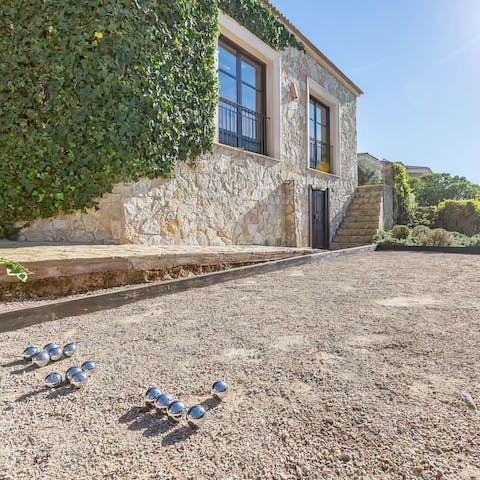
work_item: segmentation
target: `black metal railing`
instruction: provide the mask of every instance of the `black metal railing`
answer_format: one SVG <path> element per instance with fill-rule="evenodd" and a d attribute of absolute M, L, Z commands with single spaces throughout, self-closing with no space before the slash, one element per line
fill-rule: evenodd
<path fill-rule="evenodd" d="M 266 144 L 265 140 L 266 124 L 267 117 L 264 114 L 256 112 L 241 105 L 220 97 L 218 110 L 219 142 L 223 144 L 247 150 L 255 153 L 266 154 Z"/>

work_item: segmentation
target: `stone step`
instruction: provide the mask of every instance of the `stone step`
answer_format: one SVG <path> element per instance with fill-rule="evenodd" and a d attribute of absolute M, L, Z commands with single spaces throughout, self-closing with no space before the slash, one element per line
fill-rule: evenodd
<path fill-rule="evenodd" d="M 351 248 L 355 247 L 360 246 L 368 245 L 370 243 L 361 243 L 355 244 L 332 241 L 330 245 L 330 249 L 333 250 L 337 250 Z"/>
<path fill-rule="evenodd" d="M 365 219 L 370 218 L 379 218 L 380 216 L 380 209 L 376 210 L 371 209 L 373 210 L 358 208 L 351 208 L 348 212 L 347 216 L 349 217 L 347 218 L 361 218 L 365 217 Z"/>
<path fill-rule="evenodd" d="M 379 228 L 379 218 L 364 218 L 366 219 L 348 217 L 339 225 L 342 227 L 344 226 L 348 228 Z"/>
<path fill-rule="evenodd" d="M 369 235 L 374 236 L 379 230 L 378 226 L 374 227 L 361 228 L 357 227 L 352 228 L 346 227 L 342 224 L 340 228 L 338 228 L 335 235 L 346 236 L 353 236 L 360 235 L 358 236 Z"/>
<path fill-rule="evenodd" d="M 375 185 L 366 185 L 357 187 L 356 192 L 365 192 L 382 191 L 382 193 L 384 189 L 384 185 L 382 184 L 379 184 Z"/>
<path fill-rule="evenodd" d="M 342 243 L 361 243 L 366 244 L 371 243 L 371 241 L 374 235 L 366 234 L 368 235 L 351 235 L 339 234 L 335 234 L 334 239 L 334 241 L 338 241 Z"/>

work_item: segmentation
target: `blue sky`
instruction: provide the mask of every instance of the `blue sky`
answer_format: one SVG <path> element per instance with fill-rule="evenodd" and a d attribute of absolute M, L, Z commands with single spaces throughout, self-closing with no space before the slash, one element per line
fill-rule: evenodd
<path fill-rule="evenodd" d="M 436 172 L 445 172 L 464 176 L 480 184 L 480 0 L 272 0 L 273 4 L 283 13 L 365 92 L 358 102 L 358 152 L 367 151 L 377 157 L 412 165 L 428 166 Z"/>

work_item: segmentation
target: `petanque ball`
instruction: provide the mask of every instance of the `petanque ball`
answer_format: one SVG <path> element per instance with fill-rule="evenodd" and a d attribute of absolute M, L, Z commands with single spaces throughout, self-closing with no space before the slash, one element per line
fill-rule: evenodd
<path fill-rule="evenodd" d="M 73 386 L 77 388 L 81 388 L 84 384 L 88 378 L 88 376 L 85 372 L 81 371 L 72 376 L 70 382 Z"/>
<path fill-rule="evenodd" d="M 157 387 L 152 387 L 147 390 L 147 391 L 144 396 L 146 405 L 151 408 L 154 407 L 154 403 L 156 400 L 162 393 Z"/>
<path fill-rule="evenodd" d="M 66 372 L 66 380 L 69 382 L 71 382 L 73 377 L 74 376 L 79 373 L 83 371 L 82 370 L 80 367 L 70 367 Z"/>
<path fill-rule="evenodd" d="M 54 348 L 58 348 L 58 346 L 54 343 L 49 343 L 43 347 L 43 349 L 45 352 L 49 352 L 50 350 Z"/>
<path fill-rule="evenodd" d="M 63 356 L 63 351 L 61 348 L 55 347 L 53 348 L 51 348 L 48 352 L 52 361 L 56 361 L 60 360 Z"/>
<path fill-rule="evenodd" d="M 43 351 L 38 353 L 32 357 L 32 362 L 36 365 L 40 367 L 43 367 L 47 365 L 50 361 L 50 356 L 47 352 Z"/>
<path fill-rule="evenodd" d="M 177 422 L 179 421 L 185 416 L 186 412 L 186 407 L 184 403 L 180 401 L 174 401 L 169 404 L 169 405 L 167 409 L 167 415 L 172 419 Z"/>
<path fill-rule="evenodd" d="M 218 399 L 222 400 L 227 396 L 229 388 L 227 383 L 224 381 L 217 381 L 213 384 L 212 389 L 212 394 L 213 396 L 218 398 Z"/>
<path fill-rule="evenodd" d="M 67 343 L 63 348 L 63 353 L 66 357 L 70 357 L 73 356 L 76 350 L 76 345 L 73 343 Z"/>
<path fill-rule="evenodd" d="M 87 361 L 83 363 L 81 367 L 82 371 L 88 374 L 89 374 L 96 370 L 96 363 L 93 361 Z"/>
<path fill-rule="evenodd" d="M 36 347 L 30 346 L 25 349 L 23 353 L 23 358 L 27 360 L 31 360 L 34 355 L 38 353 L 38 349 Z"/>
<path fill-rule="evenodd" d="M 52 372 L 45 378 L 45 382 L 47 387 L 50 388 L 55 388 L 60 386 L 63 382 L 63 378 L 61 374 L 56 372 Z"/>
<path fill-rule="evenodd" d="M 172 399 L 170 395 L 166 393 L 162 393 L 159 397 L 157 397 L 154 403 L 154 405 L 158 413 L 163 415 L 167 413 L 168 406 L 172 403 Z"/>
<path fill-rule="evenodd" d="M 188 411 L 186 416 L 189 426 L 195 428 L 199 428 L 204 422 L 206 418 L 206 409 L 202 405 L 198 404 L 199 405 L 192 406 Z"/>

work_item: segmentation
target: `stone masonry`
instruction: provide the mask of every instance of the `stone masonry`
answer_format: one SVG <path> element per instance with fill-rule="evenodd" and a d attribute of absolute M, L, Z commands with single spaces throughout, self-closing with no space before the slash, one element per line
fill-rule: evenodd
<path fill-rule="evenodd" d="M 357 184 L 356 143 L 356 97 L 308 55 L 291 47 L 281 53 L 281 159 L 273 159 L 215 144 L 212 153 L 196 158 L 196 168 L 182 162 L 177 165 L 175 179 L 142 180 L 135 183 L 116 185 L 113 191 L 100 199 L 98 209 L 85 214 L 59 215 L 50 219 L 38 219 L 21 230 L 18 239 L 28 241 L 53 241 L 107 243 L 131 243 L 151 245 L 205 245 L 215 246 L 239 244 L 303 247 L 310 245 L 309 189 L 330 189 L 330 231 L 332 236 L 344 215 Z M 307 108 L 307 77 L 311 78 L 340 101 L 340 138 L 341 176 L 326 174 L 308 169 Z M 292 100 L 290 90 L 293 81 L 296 87 L 299 99 Z"/>

